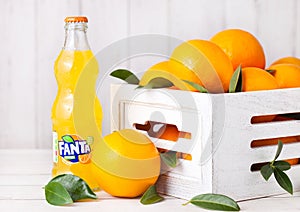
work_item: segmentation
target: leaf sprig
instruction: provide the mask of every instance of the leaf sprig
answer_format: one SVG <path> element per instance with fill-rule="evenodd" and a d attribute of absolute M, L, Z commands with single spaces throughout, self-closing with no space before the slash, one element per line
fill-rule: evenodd
<path fill-rule="evenodd" d="M 76 201 L 83 199 L 97 199 L 96 195 L 87 184 L 85 181 L 78 177 L 74 175 L 70 174 L 61 174 L 63 175 L 59 175 L 51 180 L 49 182 L 45 187 L 45 194 L 47 202 L 50 204 L 59 206 L 64 205 L 70 204 Z"/>
<path fill-rule="evenodd" d="M 267 181 L 269 180 L 272 174 L 274 174 L 274 176 L 278 184 L 285 190 L 292 195 L 293 193 L 293 186 L 291 181 L 286 173 L 283 172 L 291 168 L 291 166 L 288 162 L 281 160 L 277 161 L 278 158 L 281 152 L 283 147 L 283 143 L 279 140 L 277 150 L 274 159 L 266 165 L 262 166 L 260 172 L 264 179 Z"/>

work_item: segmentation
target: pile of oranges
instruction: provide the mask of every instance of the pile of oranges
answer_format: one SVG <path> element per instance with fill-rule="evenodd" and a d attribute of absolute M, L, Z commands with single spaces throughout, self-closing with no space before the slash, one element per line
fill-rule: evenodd
<path fill-rule="evenodd" d="M 229 91 L 230 82 L 235 70 L 241 67 L 242 78 L 242 91 L 246 91 L 268 90 L 272 89 L 300 87 L 300 59 L 293 57 L 284 57 L 274 62 L 266 69 L 266 63 L 265 54 L 261 44 L 251 33 L 238 29 L 227 29 L 216 34 L 209 40 L 191 40 L 184 42 L 175 48 L 168 60 L 155 64 L 146 71 L 139 83 L 140 86 L 147 86 L 154 78 L 163 78 L 172 82 L 174 89 L 193 91 L 199 91 L 187 81 L 200 85 L 210 93 L 225 93 Z M 90 168 L 93 176 L 92 183 L 99 186 L 105 191 L 114 196 L 123 197 L 135 197 L 144 193 L 149 186 L 154 184 L 158 178 L 160 173 L 160 156 L 158 151 L 149 138 L 135 130 L 128 129 L 124 129 L 106 136 L 94 148 Z M 163 139 L 174 141 L 178 139 L 178 128 L 170 126 L 166 126 L 164 133 L 157 137 Z M 265 145 L 276 145 L 278 139 L 267 139 L 252 142 L 253 148 Z M 285 143 L 297 142 L 298 138 L 294 136 L 280 139 Z M 292 165 L 298 164 L 299 159 L 286 160 Z M 90 157 L 85 157 L 80 159 L 84 162 L 90 162 Z M 270 117 L 258 117 L 265 119 Z M 85 176 L 87 180 L 91 176 Z M 190 160 L 193 158 L 186 158 L 184 159 Z"/>
<path fill-rule="evenodd" d="M 170 56 L 169 60 L 158 63 L 148 69 L 140 81 L 140 85 L 144 86 L 153 79 L 159 77 L 166 78 L 172 82 L 175 88 L 183 90 L 195 91 L 195 89 L 183 80 L 190 81 L 200 85 L 208 90 L 209 93 L 221 93 L 228 92 L 229 88 L 229 84 L 234 71 L 238 66 L 242 66 L 242 91 L 249 91 L 266 90 L 282 88 L 289 88 L 300 87 L 300 59 L 293 57 L 283 57 L 274 62 L 268 67 L 266 67 L 266 57 L 262 46 L 256 37 L 249 32 L 239 29 L 228 29 L 217 33 L 209 40 L 191 40 L 184 42 L 175 48 Z"/>
<path fill-rule="evenodd" d="M 272 62 L 270 66 L 266 67 L 266 58 L 265 53 L 261 44 L 255 36 L 248 32 L 240 29 L 228 29 L 219 32 L 212 36 L 210 40 L 191 40 L 184 42 L 175 48 L 170 56 L 169 60 L 158 63 L 149 68 L 145 73 L 140 81 L 140 85 L 144 86 L 152 80 L 158 77 L 165 78 L 172 82 L 174 89 L 193 91 L 199 91 L 192 86 L 187 81 L 197 84 L 203 87 L 210 93 L 224 93 L 229 92 L 229 86 L 234 72 L 237 68 L 241 68 L 242 82 L 241 92 L 246 92 L 253 91 L 300 87 L 300 59 L 292 56 L 284 57 Z M 252 123 L 270 122 L 268 121 L 279 120 L 286 117 L 272 115 L 253 117 Z M 277 145 L 278 139 L 267 139 L 253 142 L 252 148 L 270 145 Z M 299 138 L 298 136 L 279 138 L 284 143 L 297 142 Z M 295 159 L 288 161 L 292 166 L 298 163 L 300 159 Z"/>

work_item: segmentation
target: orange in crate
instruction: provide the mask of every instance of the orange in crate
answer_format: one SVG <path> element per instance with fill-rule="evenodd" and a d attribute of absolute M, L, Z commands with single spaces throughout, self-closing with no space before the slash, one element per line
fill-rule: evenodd
<path fill-rule="evenodd" d="M 172 141 L 176 141 L 180 138 L 192 139 L 191 138 L 191 134 L 192 133 L 179 131 L 176 125 L 168 124 L 160 122 L 152 121 L 148 121 L 144 124 L 135 124 L 135 128 L 139 130 L 147 131 L 147 134 L 151 137 L 167 140 Z"/>

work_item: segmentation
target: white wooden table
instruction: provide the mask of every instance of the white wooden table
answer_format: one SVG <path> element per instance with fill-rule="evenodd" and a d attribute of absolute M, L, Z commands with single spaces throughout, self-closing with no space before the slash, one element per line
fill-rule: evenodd
<path fill-rule="evenodd" d="M 5 150 L 0 150 L 0 211 L 44 211 L 77 211 L 123 211 L 121 212 L 130 211 L 165 211 L 207 211 L 192 205 L 182 206 L 186 201 L 184 200 L 168 197 L 163 202 L 147 206 L 140 204 L 138 199 L 124 199 L 112 197 L 104 192 L 97 193 L 99 199 L 95 201 L 85 202 L 78 202 L 70 206 L 61 207 L 49 205 L 45 199 L 43 187 L 51 178 L 50 173 L 52 164 L 51 155 L 51 150 L 18 150 L 9 149 Z M 300 191 L 292 196 L 284 195 L 247 201 L 239 202 L 242 211 L 300 211 Z"/>

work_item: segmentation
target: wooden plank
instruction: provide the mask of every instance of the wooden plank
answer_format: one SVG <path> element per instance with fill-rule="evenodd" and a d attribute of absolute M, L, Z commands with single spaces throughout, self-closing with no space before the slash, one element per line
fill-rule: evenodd
<path fill-rule="evenodd" d="M 159 41 L 159 36 L 165 36 L 168 34 L 169 22 L 168 16 L 169 6 L 169 1 L 163 0 L 164 1 L 159 0 L 149 1 L 145 0 L 137 1 L 131 0 L 129 10 L 129 35 L 132 36 L 138 35 L 142 37 L 141 40 L 144 39 L 144 43 L 136 44 L 137 48 L 132 44 L 130 51 L 134 52 L 143 45 L 144 52 L 139 51 L 139 54 L 134 56 L 130 60 L 130 69 L 134 71 L 137 75 L 142 76 L 143 74 L 148 68 L 157 63 L 163 61 L 167 59 L 169 55 L 165 55 L 168 50 L 168 43 L 158 43 Z M 156 34 L 158 37 L 154 37 L 152 39 L 146 36 L 150 34 Z M 159 47 L 159 44 L 161 49 L 157 51 L 154 47 Z M 143 38 L 142 39 L 143 34 L 147 38 Z"/>
<path fill-rule="evenodd" d="M 27 175 L 25 174 L 34 175 L 44 174 L 46 175 L 51 173 L 52 163 L 52 155 L 51 150 L 12 150 L 0 150 L 0 175 Z"/>
<path fill-rule="evenodd" d="M 52 212 L 53 210 L 58 211 L 64 211 L 68 210 L 77 211 L 87 210 L 92 211 L 102 211 L 106 210 L 113 211 L 120 211 L 121 209 L 126 212 L 137 211 L 149 212 L 156 211 L 174 211 L 183 210 L 189 212 L 195 212 L 208 211 L 190 204 L 186 206 L 181 205 L 187 201 L 174 198 L 166 197 L 166 201 L 149 206 L 147 206 L 140 204 L 138 199 L 125 199 L 112 197 L 104 192 L 97 193 L 99 199 L 87 202 L 77 202 L 67 207 L 65 206 L 62 207 L 49 205 L 44 198 L 43 188 L 32 187 L 25 190 L 27 193 L 22 193 L 17 189 L 13 191 L 18 193 L 12 198 L 7 198 L 12 196 L 7 195 L 0 199 L 0 207 L 2 210 L 17 211 L 46 211 Z M 299 192 L 296 192 L 293 197 L 284 195 L 247 201 L 239 202 L 240 208 L 243 210 L 260 211 L 264 208 L 269 208 L 270 210 L 283 211 L 298 211 Z M 29 196 L 29 192 L 36 192 L 36 195 Z M 21 187 L 19 190 L 25 188 Z M 27 199 L 29 198 L 36 198 L 34 199 Z"/>
<path fill-rule="evenodd" d="M 29 174 L 18 174 L 20 175 L 12 174 L 1 174 L 0 177 L 0 186 L 19 186 L 38 185 L 43 186 L 48 183 L 48 182 L 51 178 L 51 177 L 50 173 L 46 174 L 35 174 L 37 175 Z"/>
<path fill-rule="evenodd" d="M 129 9 L 130 13 L 129 14 L 129 34 L 132 35 L 152 33 L 159 34 L 166 34 L 168 31 L 168 1 L 164 0 L 163 1 L 159 0 L 155 0 L 149 1 L 145 0 L 133 1 L 135 0 L 130 0 L 129 3 L 130 4 Z"/>
<path fill-rule="evenodd" d="M 267 58 L 267 64 L 269 64 L 281 57 L 292 55 L 295 43 L 294 38 L 295 28 L 294 30 L 296 20 L 295 18 L 296 8 L 296 4 L 294 0 L 289 1 L 281 0 L 268 0 L 264 1 L 257 1 L 257 16 L 258 32 L 258 36 L 264 48 Z"/>
<path fill-rule="evenodd" d="M 103 49 L 103 48 L 112 43 L 127 36 L 128 32 L 127 18 L 128 14 L 128 6 L 127 1 L 113 0 L 104 0 L 100 1 L 81 1 L 81 13 L 86 14 L 89 20 L 88 37 L 89 42 L 94 53 L 95 54 Z"/>
<path fill-rule="evenodd" d="M 252 0 L 246 0 L 242 1 L 236 0 L 229 0 L 227 1 L 226 2 L 226 10 L 225 14 L 226 24 L 226 28 L 238 28 L 243 29 L 250 32 L 255 35 L 257 34 L 257 25 L 258 27 L 257 18 L 257 2 Z"/>
<path fill-rule="evenodd" d="M 174 211 L 183 210 L 188 212 L 193 211 L 205 211 L 207 210 L 196 207 L 191 204 L 185 206 L 181 205 L 187 201 L 166 196 L 164 201 L 150 206 L 145 206 L 139 203 L 139 198 L 128 199 L 126 198 L 119 198 L 113 197 L 103 191 L 97 192 L 98 199 L 85 202 L 77 202 L 69 206 L 60 207 L 51 205 L 46 202 L 43 186 L 41 182 L 45 179 L 41 179 L 47 175 L 41 175 L 37 176 L 34 182 L 34 176 L 16 175 L 12 178 L 16 180 L 20 180 L 22 183 L 15 185 L 6 185 L 0 184 L 0 205 L 1 211 L 7 210 L 12 211 L 60 211 L 72 210 L 73 211 L 81 211 L 85 210 L 92 211 L 121 211 L 143 211 L 147 212 L 158 211 Z M 298 211 L 298 205 L 300 192 L 295 192 L 293 196 L 287 194 L 283 195 L 247 201 L 239 202 L 239 204 L 242 210 L 250 210 L 259 211 L 263 208 L 268 207 L 271 211 L 275 210 L 282 211 Z M 17 155 L 22 156 L 28 164 L 33 164 L 36 159 L 34 156 L 41 156 L 51 152 L 48 150 L 0 150 L 0 162 L 9 155 L 13 157 Z M 25 165 L 17 162 L 13 168 L 18 169 Z M 6 175 L 0 174 L 0 182 L 2 181 L 4 176 Z M 48 160 L 41 159 L 46 166 Z M 37 173 L 44 172 L 39 168 L 37 168 Z M 25 184 L 26 178 L 30 181 L 26 184 Z M 24 180 L 20 179 L 19 177 L 24 177 Z M 2 169 L 2 163 L 0 166 Z"/>
<path fill-rule="evenodd" d="M 0 196 L 0 200 L 39 200 L 44 199 L 44 191 L 43 186 L 37 185 L 30 185 L 20 186 L 22 185 L 15 186 L 9 185 L 11 186 L 0 186 L 1 191 Z"/>
<path fill-rule="evenodd" d="M 35 125 L 35 115 L 36 107 L 35 103 L 36 99 L 35 94 L 36 89 L 35 56 L 35 19 L 34 0 L 17 0 L 13 1 L 5 1 L 1 2 L 0 13 L 3 18 L 0 24 L 1 30 L 1 45 L 2 53 L 0 59 L 1 68 L 0 69 L 0 116 L 2 121 L 0 123 L 0 148 L 31 148 L 35 146 L 35 136 L 36 132 Z"/>
<path fill-rule="evenodd" d="M 71 205 L 59 207 L 60 206 L 53 206 L 47 203 L 44 199 L 44 194 L 39 191 L 36 199 L 24 199 L 30 197 L 23 194 L 19 194 L 16 196 L 21 198 L 19 199 L 0 199 L 0 208 L 4 210 L 9 208 L 9 211 L 28 211 L 47 211 L 51 212 L 55 210 L 56 211 L 64 211 L 68 210 L 75 211 L 80 211 L 84 210 L 93 211 L 119 211 L 121 210 L 125 212 L 140 211 L 145 212 L 162 211 L 171 210 L 176 211 L 181 208 L 188 212 L 205 211 L 205 210 L 191 205 L 185 206 L 181 206 L 186 200 L 179 200 L 174 198 L 166 197 L 166 201 L 149 206 L 142 205 L 137 198 L 119 198 L 113 197 L 109 195 L 104 192 L 98 192 L 97 195 L 99 199 L 85 202 L 76 202 Z"/>
<path fill-rule="evenodd" d="M 226 1 L 222 0 L 206 1 L 202 1 L 188 0 L 184 1 L 178 0 L 169 1 L 169 34 L 183 40 L 198 39 L 208 39 L 217 32 L 225 28 L 226 15 L 224 10 Z"/>

